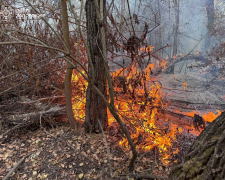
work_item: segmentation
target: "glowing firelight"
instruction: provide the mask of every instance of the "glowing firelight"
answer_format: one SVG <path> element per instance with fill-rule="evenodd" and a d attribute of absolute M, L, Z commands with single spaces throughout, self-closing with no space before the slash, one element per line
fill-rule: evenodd
<path fill-rule="evenodd" d="M 112 73 L 111 76 L 114 82 L 115 108 L 125 124 L 130 124 L 134 128 L 130 130 L 131 137 L 136 145 L 136 148 L 142 150 L 149 150 L 155 147 L 159 150 L 161 160 L 164 164 L 168 164 L 171 152 L 172 142 L 176 140 L 177 134 L 182 133 L 182 129 L 175 124 L 170 123 L 169 127 L 164 126 L 164 119 L 162 122 L 158 120 L 157 115 L 164 106 L 167 106 L 162 102 L 161 89 L 161 85 L 156 79 L 151 76 L 151 72 L 154 68 L 160 66 L 156 64 L 149 64 L 147 68 L 143 71 L 141 71 L 133 65 L 131 68 L 124 69 L 120 69 Z M 73 92 L 73 107 L 75 119 L 84 121 L 85 117 L 86 90 L 88 85 L 87 81 L 77 72 L 72 75 L 72 84 L 74 85 Z M 220 114 L 220 112 L 216 115 L 210 112 L 202 116 L 207 121 L 211 122 L 214 118 Z M 119 143 L 123 148 L 129 147 L 127 139 L 124 136 Z M 108 119 L 109 125 L 116 121 L 108 110 Z M 120 81 L 116 82 L 116 77 L 125 78 L 125 87 L 121 85 Z M 162 69 L 166 65 L 164 61 L 161 65 Z M 176 149 L 173 153 L 174 155 L 179 151 Z M 184 91 L 187 86 L 184 82 Z M 191 117 L 197 112 L 192 112 Z"/>

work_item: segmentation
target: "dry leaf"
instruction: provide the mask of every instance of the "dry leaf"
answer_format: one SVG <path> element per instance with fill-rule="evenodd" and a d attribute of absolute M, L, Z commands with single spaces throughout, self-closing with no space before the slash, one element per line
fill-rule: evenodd
<path fill-rule="evenodd" d="M 42 177 L 42 179 L 46 179 L 48 176 L 48 174 L 43 174 Z"/>
<path fill-rule="evenodd" d="M 79 179 L 83 178 L 84 174 L 83 176 L 83 173 L 82 173 L 78 175 Z"/>
<path fill-rule="evenodd" d="M 83 166 L 85 164 L 81 163 L 80 162 L 79 166 Z"/>

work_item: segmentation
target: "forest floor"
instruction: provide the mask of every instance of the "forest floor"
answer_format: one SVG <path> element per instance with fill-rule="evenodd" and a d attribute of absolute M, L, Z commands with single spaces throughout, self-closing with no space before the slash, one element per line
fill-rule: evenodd
<path fill-rule="evenodd" d="M 25 157 L 24 161 L 12 174 L 9 179 L 30 179 L 28 180 L 37 179 L 72 179 L 76 180 L 81 179 L 106 179 L 110 177 L 110 171 L 104 139 L 102 134 L 86 134 L 82 129 L 76 132 L 72 129 L 68 125 L 59 126 L 48 130 L 40 129 L 33 131 L 28 131 L 20 135 L 15 133 L 5 140 L 1 135 L 0 138 L 0 179 L 3 179 L 7 174 L 21 159 Z M 108 135 L 106 135 L 107 143 L 110 151 L 109 156 L 113 177 L 120 177 L 121 175 L 128 174 L 128 166 L 131 153 L 129 150 L 124 150 Z M 157 161 L 155 155 L 150 151 L 146 153 L 139 153 L 139 158 L 136 163 L 136 167 L 135 172 L 137 173 L 154 174 L 163 176 L 167 176 L 170 171 L 170 166 L 165 166 Z"/>

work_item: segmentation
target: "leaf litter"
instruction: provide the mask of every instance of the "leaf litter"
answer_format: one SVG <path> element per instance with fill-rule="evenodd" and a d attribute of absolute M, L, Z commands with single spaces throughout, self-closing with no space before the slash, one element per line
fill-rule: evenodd
<path fill-rule="evenodd" d="M 29 155 L 21 165 L 11 174 L 10 179 L 14 180 L 19 179 L 27 179 L 31 180 L 40 179 L 71 179 L 75 180 L 86 179 L 106 179 L 110 177 L 107 155 L 105 146 L 102 134 L 86 134 L 83 129 L 78 132 L 74 132 L 74 130 L 67 126 L 62 126 L 49 130 L 50 135 L 41 129 L 34 131 L 29 131 L 24 135 L 15 135 L 11 137 L 9 141 L 2 143 L 2 136 L 0 139 L 0 179 L 3 179 L 7 174 L 17 163 L 21 159 L 25 156 Z M 110 152 L 110 159 L 112 166 L 113 176 L 118 178 L 123 174 L 128 174 L 128 166 L 131 153 L 129 150 L 123 150 L 113 138 L 107 135 L 107 139 Z M 167 176 L 169 172 L 170 168 L 159 164 L 155 159 L 153 153 L 145 153 L 141 160 L 136 162 L 136 173 L 147 173 Z M 68 147 L 68 142 L 72 146 Z"/>

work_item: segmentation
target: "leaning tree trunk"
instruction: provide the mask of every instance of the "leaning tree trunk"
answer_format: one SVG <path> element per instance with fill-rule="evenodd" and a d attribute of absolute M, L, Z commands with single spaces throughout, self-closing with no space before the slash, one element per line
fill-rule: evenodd
<path fill-rule="evenodd" d="M 225 180 L 225 111 L 220 116 L 215 119 L 212 124 L 211 124 L 200 134 L 192 145 L 189 151 L 184 160 L 181 164 L 177 166 L 171 171 L 170 178 L 172 180 L 215 180 L 213 179 L 220 180 Z"/>
<path fill-rule="evenodd" d="M 100 25 L 98 24 L 95 5 L 94 0 L 87 0 L 85 5 L 86 15 L 87 39 L 89 50 L 90 48 L 91 59 L 88 60 L 92 62 L 94 71 L 94 79 L 92 79 L 95 85 L 105 97 L 107 96 L 106 85 L 107 84 L 106 80 L 106 76 L 104 67 L 103 50 L 102 46 L 101 39 Z M 107 107 L 106 105 L 100 96 L 94 91 L 93 86 L 92 88 L 90 83 L 87 89 L 86 97 L 85 118 L 85 122 L 84 126 L 87 132 L 101 132 L 100 126 L 99 125 L 98 120 L 100 121 L 103 128 L 104 129 L 106 128 L 108 123 L 107 114 Z M 89 69 L 89 73 L 90 77 L 91 77 L 93 73 L 90 67 Z M 104 0 L 104 8 L 106 4 L 106 1 Z M 89 67 L 91 65 L 89 61 Z M 105 12 L 105 7 L 104 10 Z"/>

